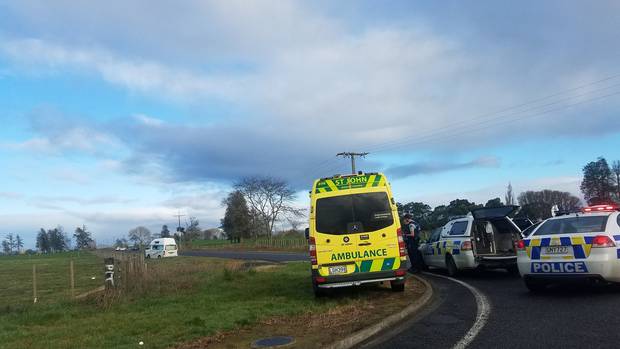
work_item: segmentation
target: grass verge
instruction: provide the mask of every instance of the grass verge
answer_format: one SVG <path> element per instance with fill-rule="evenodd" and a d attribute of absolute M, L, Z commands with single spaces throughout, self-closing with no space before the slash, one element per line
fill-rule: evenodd
<path fill-rule="evenodd" d="M 165 348 L 258 325 L 322 313 L 343 307 L 356 308 L 369 308 L 366 302 L 377 297 L 377 293 L 356 291 L 348 295 L 318 300 L 314 298 L 309 280 L 309 264 L 305 262 L 290 263 L 276 268 L 266 268 L 259 271 L 252 268 L 248 269 L 243 262 L 199 257 L 180 257 L 168 259 L 148 261 L 149 277 L 143 287 L 121 292 L 101 294 L 77 301 L 59 297 L 58 301 L 1 308 L 0 313 L 0 348 L 136 348 L 141 340 L 145 344 L 140 348 Z M 388 291 L 381 294 L 392 294 Z"/>

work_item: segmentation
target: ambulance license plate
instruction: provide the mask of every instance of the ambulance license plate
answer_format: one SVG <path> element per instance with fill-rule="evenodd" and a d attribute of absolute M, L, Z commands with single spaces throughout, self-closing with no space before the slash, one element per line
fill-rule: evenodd
<path fill-rule="evenodd" d="M 567 246 L 549 246 L 545 248 L 544 253 L 548 255 L 568 255 L 569 253 L 569 247 Z"/>
<path fill-rule="evenodd" d="M 330 275 L 341 274 L 345 274 L 347 271 L 347 267 L 344 265 L 340 265 L 342 266 L 335 266 L 329 267 L 329 273 Z"/>

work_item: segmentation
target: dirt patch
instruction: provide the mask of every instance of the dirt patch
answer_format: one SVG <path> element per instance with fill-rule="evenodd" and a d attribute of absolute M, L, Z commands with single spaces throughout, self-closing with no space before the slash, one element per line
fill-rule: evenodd
<path fill-rule="evenodd" d="M 295 317 L 277 317 L 266 319 L 253 326 L 244 327 L 234 331 L 222 332 L 215 335 L 179 345 L 177 348 L 182 349 L 213 348 L 218 349 L 241 348 L 249 348 L 251 343 L 258 339 L 273 336 L 293 336 L 296 340 L 295 344 L 286 348 L 313 348 L 325 346 L 348 335 L 374 324 L 388 316 L 401 310 L 419 298 L 425 291 L 425 286 L 414 278 L 409 278 L 404 293 L 392 292 L 388 283 L 381 285 L 372 285 L 356 288 L 349 288 L 337 290 L 329 297 L 343 297 L 358 298 L 354 303 L 331 308 L 324 312 L 317 313 L 309 312 Z"/>

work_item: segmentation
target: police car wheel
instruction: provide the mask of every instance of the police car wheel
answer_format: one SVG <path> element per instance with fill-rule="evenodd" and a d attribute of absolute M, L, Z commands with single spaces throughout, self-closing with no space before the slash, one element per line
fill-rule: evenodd
<path fill-rule="evenodd" d="M 397 281 L 393 280 L 395 281 L 390 281 L 390 285 L 393 292 L 403 292 L 405 289 L 405 285 L 404 281 Z"/>
<path fill-rule="evenodd" d="M 508 266 L 507 271 L 512 275 L 520 275 L 519 270 L 517 265 L 513 265 L 509 267 Z"/>
<path fill-rule="evenodd" d="M 453 257 L 451 255 L 447 255 L 446 258 L 446 265 L 447 271 L 449 276 L 454 276 L 458 274 L 458 269 L 455 262 L 454 261 Z"/>
<path fill-rule="evenodd" d="M 540 292 L 545 290 L 547 285 L 544 283 L 526 278 L 524 281 L 527 288 L 532 292 Z"/>

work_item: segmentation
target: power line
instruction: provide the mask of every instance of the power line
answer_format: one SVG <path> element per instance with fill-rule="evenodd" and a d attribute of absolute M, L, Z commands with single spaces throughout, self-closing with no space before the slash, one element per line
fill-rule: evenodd
<path fill-rule="evenodd" d="M 355 157 L 364 157 L 370 153 L 366 152 L 360 153 L 352 152 L 342 152 L 337 154 L 337 156 L 341 156 L 345 158 L 349 157 L 351 159 L 351 163 L 352 173 L 356 175 L 355 161 Z"/>

